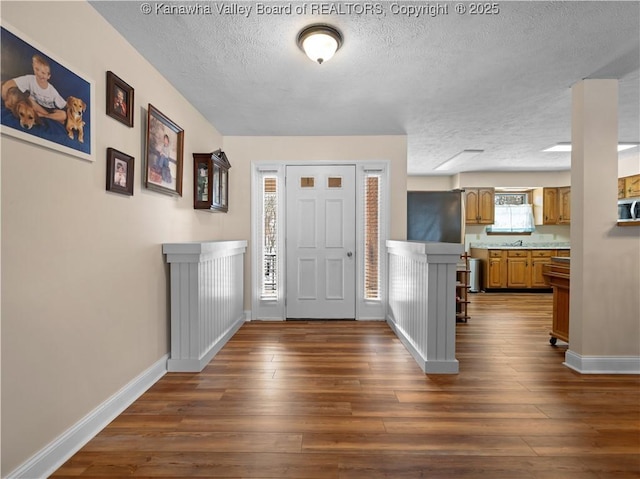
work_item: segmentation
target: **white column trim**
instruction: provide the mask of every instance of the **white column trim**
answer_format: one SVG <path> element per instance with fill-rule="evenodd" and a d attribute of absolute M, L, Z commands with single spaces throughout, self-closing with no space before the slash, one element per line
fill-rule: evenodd
<path fill-rule="evenodd" d="M 565 360 L 564 365 L 582 374 L 640 374 L 640 357 L 628 356 L 583 356 L 570 350 L 565 353 Z"/>

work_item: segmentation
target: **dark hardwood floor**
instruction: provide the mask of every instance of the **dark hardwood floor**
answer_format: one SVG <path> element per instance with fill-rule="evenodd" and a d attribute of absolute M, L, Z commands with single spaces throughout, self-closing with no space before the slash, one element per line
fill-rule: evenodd
<path fill-rule="evenodd" d="M 67 462 L 52 477 L 222 478 L 369 479 L 443 478 L 538 479 L 616 479 L 640 477 L 640 380 L 639 376 L 581 375 L 562 365 L 566 345 L 550 346 L 551 294 L 472 293 L 469 322 L 457 326 L 457 356 L 461 367 L 458 375 L 425 375 L 384 322 L 254 322 L 245 324 L 201 374 L 169 373 Z"/>

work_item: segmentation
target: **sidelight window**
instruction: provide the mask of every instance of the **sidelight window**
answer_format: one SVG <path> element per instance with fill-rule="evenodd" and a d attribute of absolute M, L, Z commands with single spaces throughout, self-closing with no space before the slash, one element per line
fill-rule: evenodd
<path fill-rule="evenodd" d="M 380 175 L 366 173 L 364 179 L 365 183 L 364 188 L 365 195 L 364 208 L 364 293 L 366 300 L 376 300 L 380 299 L 380 182 Z"/>
<path fill-rule="evenodd" d="M 262 183 L 262 257 L 262 280 L 261 295 L 263 299 L 277 298 L 279 284 L 278 271 L 278 189 L 278 178 L 270 176 L 264 176 Z"/>

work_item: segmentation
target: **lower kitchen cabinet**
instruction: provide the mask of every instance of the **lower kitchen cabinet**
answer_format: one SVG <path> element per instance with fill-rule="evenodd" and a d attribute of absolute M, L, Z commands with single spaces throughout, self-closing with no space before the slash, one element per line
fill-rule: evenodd
<path fill-rule="evenodd" d="M 549 285 L 543 274 L 545 266 L 549 264 L 553 256 L 569 256 L 569 250 L 534 249 L 509 249 L 505 250 L 495 249 L 471 248 L 471 257 L 481 259 L 483 266 L 483 289 L 548 289 Z"/>
<path fill-rule="evenodd" d="M 484 284 L 485 288 L 506 288 L 507 286 L 506 280 L 507 276 L 506 267 L 506 251 L 498 250 L 489 250 L 488 257 L 484 269 L 485 273 Z"/>
<path fill-rule="evenodd" d="M 531 288 L 548 288 L 547 282 L 543 274 L 545 266 L 551 263 L 551 259 L 555 254 L 555 250 L 532 250 L 530 254 L 531 258 L 530 260 L 531 270 Z"/>
<path fill-rule="evenodd" d="M 531 287 L 530 275 L 531 277 L 529 262 L 530 264 L 530 255 L 529 251 L 523 250 L 509 250 L 507 253 L 507 286 L 510 288 L 527 288 Z"/>

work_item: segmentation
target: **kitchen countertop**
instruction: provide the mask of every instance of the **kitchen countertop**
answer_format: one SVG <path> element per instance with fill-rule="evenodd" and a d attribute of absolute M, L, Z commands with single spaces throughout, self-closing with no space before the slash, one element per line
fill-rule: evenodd
<path fill-rule="evenodd" d="M 521 245 L 514 245 L 510 243 L 472 243 L 469 244 L 470 248 L 481 249 L 499 249 L 503 250 L 508 249 L 522 249 L 520 250 L 539 249 L 564 250 L 569 250 L 571 246 L 567 243 L 524 243 Z"/>

